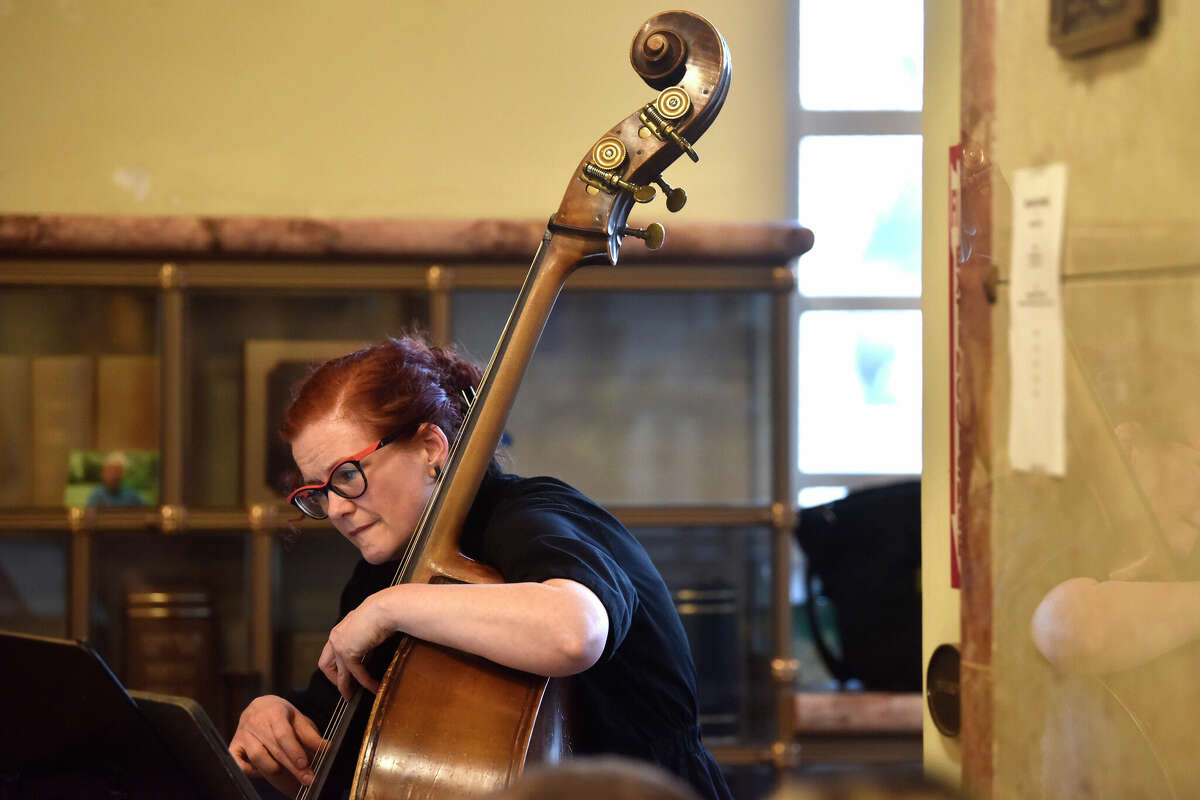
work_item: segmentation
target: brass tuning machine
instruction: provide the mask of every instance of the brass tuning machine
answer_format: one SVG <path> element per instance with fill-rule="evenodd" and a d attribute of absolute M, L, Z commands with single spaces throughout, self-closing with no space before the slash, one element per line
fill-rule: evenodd
<path fill-rule="evenodd" d="M 652 135 L 661 141 L 670 141 L 682 150 L 694 162 L 698 162 L 699 158 L 691 144 L 678 133 L 673 121 L 684 117 L 691 109 L 691 102 L 687 92 L 678 87 L 669 87 L 661 92 L 656 100 L 646 105 L 639 113 L 639 117 L 644 127 L 644 137 Z"/>
<path fill-rule="evenodd" d="M 623 179 L 617 171 L 627 160 L 627 152 L 625 146 L 619 138 L 610 136 L 600 140 L 593 149 L 590 160 L 584 163 L 581 179 L 590 185 L 598 189 L 611 192 L 622 190 L 630 192 L 637 203 L 649 203 L 657 194 L 653 186 L 637 185 Z"/>
<path fill-rule="evenodd" d="M 652 223 L 643 229 L 625 227 L 622 231 L 622 236 L 631 236 L 643 240 L 646 244 L 646 248 L 650 250 L 656 250 L 662 247 L 665 240 L 665 228 L 659 223 Z"/>
<path fill-rule="evenodd" d="M 666 203 L 668 210 L 673 213 L 682 209 L 686 203 L 687 199 L 687 195 L 685 191 L 682 187 L 672 187 L 661 175 L 653 180 L 663 191 L 667 199 Z"/>
<path fill-rule="evenodd" d="M 552 215 L 547 227 L 553 232 L 579 236 L 602 237 L 610 239 L 609 246 L 612 253 L 615 246 L 613 240 L 615 235 L 636 237 L 645 241 L 647 249 L 654 250 L 661 248 L 665 240 L 665 228 L 659 223 L 652 223 L 643 229 L 627 227 L 623 227 L 615 234 L 611 234 L 601 229 L 585 228 L 558 223 Z M 612 263 L 616 264 L 614 252 Z"/>

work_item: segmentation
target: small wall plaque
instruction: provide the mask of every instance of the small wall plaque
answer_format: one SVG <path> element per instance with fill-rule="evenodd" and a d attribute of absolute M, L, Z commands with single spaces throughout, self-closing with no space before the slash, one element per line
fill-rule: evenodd
<path fill-rule="evenodd" d="M 1050 40 L 1063 56 L 1073 57 L 1147 36 L 1157 19 L 1157 0 L 1051 0 Z"/>

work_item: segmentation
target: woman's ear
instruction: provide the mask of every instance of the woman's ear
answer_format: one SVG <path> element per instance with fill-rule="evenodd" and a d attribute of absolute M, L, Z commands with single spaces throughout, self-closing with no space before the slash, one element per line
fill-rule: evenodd
<path fill-rule="evenodd" d="M 448 457 L 449 445 L 448 439 L 444 431 L 438 425 L 431 423 L 422 423 L 413 439 L 413 444 L 422 450 L 426 460 L 430 467 L 442 467 Z"/>

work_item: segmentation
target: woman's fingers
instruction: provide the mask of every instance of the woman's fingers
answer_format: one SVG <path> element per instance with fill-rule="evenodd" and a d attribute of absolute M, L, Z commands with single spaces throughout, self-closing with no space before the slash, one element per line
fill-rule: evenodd
<path fill-rule="evenodd" d="M 329 680 L 335 685 L 341 695 L 348 701 L 352 699 L 355 682 L 341 655 L 336 652 L 331 645 L 327 642 L 321 658 L 318 662 L 318 666 Z"/>
<path fill-rule="evenodd" d="M 230 752 L 238 766 L 244 774 L 251 775 L 257 775 L 257 770 L 249 760 L 243 747 L 231 745 Z"/>
<path fill-rule="evenodd" d="M 350 671 L 343 660 L 339 658 L 337 665 L 337 684 L 339 691 L 347 701 L 351 700 L 353 696 L 355 686 L 355 682 Z"/>
<path fill-rule="evenodd" d="M 313 721 L 297 711 L 294 722 L 295 733 L 310 757 L 328 744 L 322 736 Z"/>
<path fill-rule="evenodd" d="M 361 661 L 352 661 L 347 663 L 347 667 L 355 680 L 361 685 L 373 693 L 377 693 L 379 687 L 378 683 L 369 672 Z"/>
<path fill-rule="evenodd" d="M 378 683 L 368 671 L 361 658 L 352 654 L 344 654 L 335 649 L 331 641 L 327 641 L 318 662 L 318 667 L 335 686 L 346 700 L 352 699 L 355 690 L 359 684 L 373 692 L 378 692 Z"/>
<path fill-rule="evenodd" d="M 284 722 L 278 722 L 272 725 L 272 731 L 274 743 L 272 751 L 278 761 L 287 765 L 290 772 L 302 783 L 310 783 L 313 777 L 310 768 L 310 756 L 298 738 L 291 724 Z"/>
<path fill-rule="evenodd" d="M 265 778 L 273 787 L 290 796 L 295 794 L 299 791 L 301 783 L 297 775 L 277 758 L 263 742 L 254 737 L 248 737 L 242 746 L 246 761 L 252 766 L 253 770 L 252 774 Z"/>
<path fill-rule="evenodd" d="M 288 725 L 286 737 L 295 743 L 296 750 L 292 753 L 280 738 L 285 735 L 282 726 L 275 726 L 268 735 L 260 737 L 260 743 L 267 753 L 269 760 L 268 766 L 274 766 L 275 770 L 286 770 L 297 784 L 311 782 L 312 774 L 308 767 L 308 761 Z"/>
<path fill-rule="evenodd" d="M 341 694 L 345 697 L 345 693 L 342 689 L 341 672 L 337 655 L 331 644 L 327 641 L 318 662 L 318 667 L 328 680 L 336 686 Z"/>

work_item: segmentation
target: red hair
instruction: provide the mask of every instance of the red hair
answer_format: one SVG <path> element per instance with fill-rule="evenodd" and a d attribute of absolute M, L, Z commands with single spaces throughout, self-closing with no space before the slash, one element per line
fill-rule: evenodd
<path fill-rule="evenodd" d="M 437 424 L 453 442 L 468 407 L 464 392 L 477 388 L 482 373 L 476 365 L 459 357 L 453 349 L 433 346 L 414 336 L 391 338 L 322 364 L 297 386 L 280 430 L 283 440 L 289 444 L 308 425 L 335 411 L 357 421 L 377 438 L 398 434 L 406 440 L 412 437 L 423 422 Z"/>

